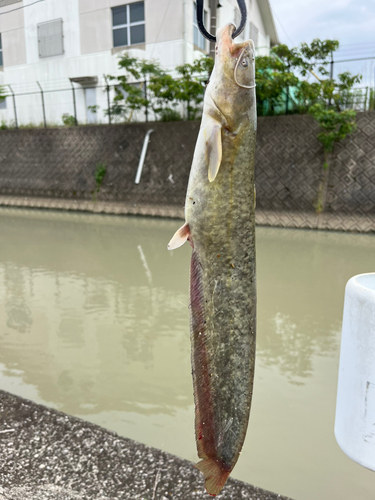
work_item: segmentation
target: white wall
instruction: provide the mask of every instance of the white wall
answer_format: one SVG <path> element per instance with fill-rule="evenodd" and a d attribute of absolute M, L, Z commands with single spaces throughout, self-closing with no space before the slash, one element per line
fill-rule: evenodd
<path fill-rule="evenodd" d="M 48 58 L 49 62 L 53 59 L 61 60 L 63 58 L 80 56 L 80 34 L 79 15 L 78 0 L 49 0 L 41 4 L 35 4 L 23 9 L 24 17 L 25 33 L 27 42 L 26 47 L 27 61 L 27 65 L 38 64 L 42 61 L 39 56 L 38 41 L 37 24 L 57 19 L 63 19 L 64 51 L 63 55 Z M 24 5 L 33 4 L 35 0 L 24 0 Z"/>
<path fill-rule="evenodd" d="M 61 92 L 45 93 L 45 103 L 47 122 L 58 125 L 62 123 L 62 114 L 73 114 L 73 99 L 69 78 L 85 77 L 90 76 L 99 78 L 95 98 L 100 109 L 96 117 L 98 122 L 108 122 L 104 112 L 107 107 L 107 96 L 104 88 L 105 82 L 103 75 L 115 75 L 122 74 L 118 67 L 119 50 L 112 47 L 112 34 L 111 7 L 136 0 L 50 0 L 30 6 L 36 0 L 24 0 L 24 5 L 30 5 L 11 18 L 8 27 L 12 27 L 13 39 L 16 35 L 21 38 L 13 48 L 13 54 L 10 59 L 10 49 L 4 47 L 4 60 L 12 60 L 12 64 L 5 64 L 4 72 L 0 72 L 0 85 L 10 83 L 16 94 L 36 92 L 36 94 L 16 97 L 19 124 L 41 124 L 43 120 L 41 97 L 36 81 L 39 81 L 44 90 L 66 90 Z M 165 69 L 172 71 L 176 66 L 203 56 L 203 51 L 194 50 L 193 41 L 193 0 L 145 0 L 146 41 L 144 45 L 126 50 L 130 55 L 141 58 L 158 60 Z M 46 58 L 39 58 L 37 23 L 63 18 L 64 54 Z M 253 22 L 259 30 L 259 42 L 263 45 L 269 44 L 269 40 L 266 36 L 256 0 L 248 0 L 249 21 Z M 218 26 L 235 20 L 235 8 L 238 3 L 234 0 L 220 0 L 222 7 L 218 9 Z M 86 123 L 87 115 L 84 88 L 75 83 L 78 118 L 79 123 Z M 10 123 L 14 120 L 12 99 L 7 98 L 7 109 L 0 109 L 0 119 Z M 87 18 L 94 15 L 98 28 L 94 31 Z M 242 38 L 249 38 L 249 22 Z M 205 9 L 209 12 L 208 0 L 205 0 Z M 111 90 L 111 100 L 115 96 Z"/>
<path fill-rule="evenodd" d="M 22 9 L 14 10 L 22 6 L 22 3 L 18 3 L 17 5 L 13 4 L 0 8 L 0 31 L 2 39 L 2 44 L 4 65 L 9 67 L 14 65 L 27 63 L 26 62 L 25 39 L 23 14 Z"/>
<path fill-rule="evenodd" d="M 264 46 L 259 43 L 265 41 L 265 39 L 267 35 L 265 28 L 259 9 L 258 3 L 256 0 L 252 0 L 254 1 L 251 1 L 251 7 L 249 10 L 249 21 L 250 21 L 257 27 L 259 31 L 258 36 L 258 46 Z"/>
<path fill-rule="evenodd" d="M 254 24 L 259 30 L 258 37 L 258 46 L 263 46 L 263 44 L 269 44 L 263 21 L 261 17 L 257 0 L 247 0 L 246 4 L 248 13 L 246 26 L 243 32 L 236 40 L 241 41 L 250 38 L 250 22 Z M 236 0 L 220 0 L 221 8 L 217 9 L 218 25 L 219 27 L 229 22 L 232 22 L 237 25 L 235 11 L 239 9 Z"/>

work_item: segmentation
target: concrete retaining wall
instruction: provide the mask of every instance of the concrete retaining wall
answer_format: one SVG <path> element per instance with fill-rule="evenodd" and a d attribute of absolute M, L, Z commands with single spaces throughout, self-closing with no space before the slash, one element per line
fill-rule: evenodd
<path fill-rule="evenodd" d="M 96 199 L 111 212 L 111 206 L 123 205 L 125 214 L 130 206 L 133 213 L 149 211 L 144 206 L 167 207 L 174 213 L 183 207 L 188 177 L 200 122 L 174 122 L 170 123 L 147 123 L 46 129 L 0 130 L 0 204 L 19 205 L 21 199 L 24 206 L 41 206 L 38 200 L 43 199 L 43 206 L 56 208 L 57 200 L 60 207 L 82 206 L 82 200 L 87 210 L 91 200 Z M 317 217 L 315 211 L 318 189 L 323 173 L 323 148 L 317 139 L 318 125 L 310 116 L 259 117 L 256 159 L 256 174 L 258 221 L 263 224 L 365 231 L 375 231 L 375 112 L 365 112 L 357 115 L 358 131 L 337 146 L 333 155 L 325 192 L 325 211 Z M 148 129 L 153 129 L 140 184 L 136 185 L 134 181 L 144 137 Z M 100 190 L 96 193 L 95 171 L 104 166 L 107 172 Z M 156 214 L 154 207 L 150 213 Z"/>

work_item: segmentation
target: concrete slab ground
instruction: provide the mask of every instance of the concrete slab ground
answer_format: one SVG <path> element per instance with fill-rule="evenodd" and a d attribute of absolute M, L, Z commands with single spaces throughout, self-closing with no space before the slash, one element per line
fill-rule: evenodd
<path fill-rule="evenodd" d="M 211 498 L 205 493 L 202 474 L 188 461 L 122 437 L 100 427 L 7 393 L 0 390 L 0 500 L 113 500 L 118 499 L 141 500 L 183 500 Z M 215 498 L 222 500 L 289 500 L 284 497 L 230 478 L 222 493 Z"/>
<path fill-rule="evenodd" d="M 0 206 L 9 207 L 58 210 L 117 215 L 137 215 L 180 219 L 184 220 L 184 206 L 175 206 L 147 204 L 136 204 L 121 202 L 80 200 L 28 197 L 19 197 L 0 195 Z M 346 214 L 322 213 L 318 215 L 313 212 L 269 210 L 256 209 L 255 216 L 256 225 L 262 226 L 343 231 L 366 233 L 375 233 L 375 217 L 366 215 L 354 214 Z"/>

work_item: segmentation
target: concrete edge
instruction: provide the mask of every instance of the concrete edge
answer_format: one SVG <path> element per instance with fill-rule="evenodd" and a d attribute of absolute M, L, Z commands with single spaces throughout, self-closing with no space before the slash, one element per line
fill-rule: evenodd
<path fill-rule="evenodd" d="M 101 214 L 122 215 L 137 215 L 170 218 L 184 219 L 184 211 L 183 207 L 170 206 L 166 205 L 157 205 L 117 202 L 77 200 L 46 198 L 0 196 L 0 206 L 7 207 L 23 208 L 44 209 L 84 212 Z"/>
<path fill-rule="evenodd" d="M 7 207 L 46 209 L 117 215 L 136 215 L 180 219 L 184 220 L 184 211 L 183 207 L 163 205 L 140 204 L 121 202 L 78 200 L 26 197 L 0 196 L 0 206 Z M 323 213 L 319 215 L 313 212 L 278 211 L 256 209 L 256 224 L 262 226 L 308 229 L 314 229 L 368 233 L 375 233 L 375 216 L 355 214 L 337 214 Z"/>
<path fill-rule="evenodd" d="M 112 500 L 123 499 L 156 500 L 210 498 L 204 491 L 202 474 L 188 461 L 168 453 L 119 436 L 115 433 L 80 419 L 0 390 L 0 500 L 47 500 Z M 220 500 L 244 499 L 253 500 L 291 500 L 285 497 L 230 478 L 221 494 L 216 497 Z"/>

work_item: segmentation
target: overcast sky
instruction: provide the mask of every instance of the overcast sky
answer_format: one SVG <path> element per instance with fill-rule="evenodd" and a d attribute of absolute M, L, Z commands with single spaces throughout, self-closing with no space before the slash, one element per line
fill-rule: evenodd
<path fill-rule="evenodd" d="M 303 42 L 311 42 L 314 38 L 327 39 L 337 39 L 340 43 L 340 49 L 336 56 L 336 60 L 375 56 L 375 0 L 270 0 L 280 41 L 290 46 L 296 46 Z M 357 73 L 362 73 L 364 77 L 364 84 L 374 86 L 374 60 L 351 63 L 344 63 L 335 65 L 335 69 L 339 72 L 347 70 Z"/>

